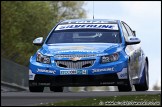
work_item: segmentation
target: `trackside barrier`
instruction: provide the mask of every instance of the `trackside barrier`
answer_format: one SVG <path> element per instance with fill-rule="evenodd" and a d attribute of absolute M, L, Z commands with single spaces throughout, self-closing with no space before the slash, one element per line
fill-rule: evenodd
<path fill-rule="evenodd" d="M 1 82 L 1 88 L 4 87 L 10 88 L 13 89 L 20 91 L 28 91 L 28 87 L 26 87 L 20 86 L 14 83 L 9 83 L 2 81 Z"/>
<path fill-rule="evenodd" d="M 26 67 L 22 65 L 20 65 L 12 61 L 6 59 L 2 57 L 1 58 L 1 81 L 3 81 L 9 83 L 14 83 L 20 86 L 24 86 L 27 87 L 28 85 L 28 67 Z"/>

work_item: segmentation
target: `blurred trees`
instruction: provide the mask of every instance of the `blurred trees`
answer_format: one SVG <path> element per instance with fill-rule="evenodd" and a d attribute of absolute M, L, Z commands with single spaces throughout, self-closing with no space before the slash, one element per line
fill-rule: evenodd
<path fill-rule="evenodd" d="M 27 66 L 29 61 L 30 56 L 34 54 L 39 47 L 33 46 L 32 42 L 36 37 L 40 37 L 41 36 L 45 38 L 53 27 L 55 26 L 55 24 L 61 20 L 65 19 L 78 18 L 85 18 L 86 16 L 85 10 L 81 7 L 85 4 L 84 3 L 83 1 L 2 1 L 1 4 L 1 55 L 6 58 Z"/>

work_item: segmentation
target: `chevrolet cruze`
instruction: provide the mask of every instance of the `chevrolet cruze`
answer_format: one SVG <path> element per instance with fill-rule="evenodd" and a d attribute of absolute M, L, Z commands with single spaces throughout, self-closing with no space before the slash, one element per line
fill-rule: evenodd
<path fill-rule="evenodd" d="M 63 87 L 90 86 L 118 86 L 118 91 L 132 91 L 132 86 L 135 86 L 136 91 L 144 91 L 148 90 L 149 86 L 149 76 L 148 69 L 149 63 L 148 58 L 143 51 L 140 45 L 140 39 L 136 35 L 134 31 L 124 22 L 119 20 L 97 19 L 73 19 L 61 21 L 51 30 L 49 34 L 45 40 L 41 37 L 36 38 L 32 44 L 41 46 L 34 55 L 30 57 L 29 72 L 29 88 L 30 92 L 43 92 L 44 87 L 49 87 L 51 91 L 58 92 L 63 92 Z"/>

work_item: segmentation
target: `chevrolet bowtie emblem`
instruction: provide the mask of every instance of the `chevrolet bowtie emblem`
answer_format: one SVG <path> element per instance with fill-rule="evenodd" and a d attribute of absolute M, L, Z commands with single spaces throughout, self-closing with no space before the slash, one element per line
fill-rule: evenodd
<path fill-rule="evenodd" d="M 81 59 L 80 57 L 72 57 L 74 58 L 70 58 L 70 60 L 75 61 L 77 61 Z"/>

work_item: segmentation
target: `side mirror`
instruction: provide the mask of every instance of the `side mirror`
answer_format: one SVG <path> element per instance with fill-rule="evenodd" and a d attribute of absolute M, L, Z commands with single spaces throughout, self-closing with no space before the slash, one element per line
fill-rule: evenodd
<path fill-rule="evenodd" d="M 133 31 L 134 36 L 136 36 L 136 31 Z"/>
<path fill-rule="evenodd" d="M 129 37 L 128 36 L 128 40 L 126 40 L 126 44 L 129 45 L 138 44 L 142 41 L 138 38 L 133 36 Z"/>
<path fill-rule="evenodd" d="M 36 45 L 41 46 L 43 43 L 43 37 L 39 37 L 35 39 L 34 38 L 33 44 Z"/>

